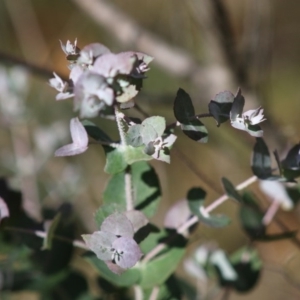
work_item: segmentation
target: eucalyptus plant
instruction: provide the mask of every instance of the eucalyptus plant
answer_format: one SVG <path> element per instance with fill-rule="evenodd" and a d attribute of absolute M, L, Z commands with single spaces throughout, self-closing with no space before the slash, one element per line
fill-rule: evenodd
<path fill-rule="evenodd" d="M 129 112 L 137 107 L 136 96 L 141 91 L 153 57 L 143 53 L 134 51 L 113 53 L 104 45 L 97 43 L 90 44 L 80 49 L 75 42 L 60 43 L 66 57 L 70 71 L 69 80 L 64 80 L 55 73 L 53 78 L 49 81 L 50 86 L 57 90 L 56 101 L 73 99 L 74 110 L 79 116 L 70 120 L 71 142 L 56 150 L 55 156 L 60 157 L 78 155 L 88 150 L 90 144 L 98 144 L 103 147 L 106 157 L 104 172 L 112 175 L 102 195 L 103 203 L 93 215 L 99 230 L 82 234 L 83 241 L 73 241 L 73 245 L 87 250 L 83 257 L 98 270 L 101 278 L 111 283 L 125 300 L 128 290 L 134 291 L 134 299 L 181 299 L 183 295 L 189 299 L 197 299 L 195 288 L 174 273 L 183 259 L 183 266 L 186 272 L 205 283 L 212 278 L 217 278 L 219 287 L 226 289 L 231 288 L 241 292 L 247 291 L 255 286 L 259 278 L 263 264 L 255 247 L 255 241 L 262 242 L 294 237 L 295 232 L 286 232 L 278 234 L 268 234 L 267 229 L 279 208 L 287 210 L 293 209 L 300 196 L 299 188 L 295 179 L 300 176 L 300 144 L 295 145 L 282 161 L 278 152 L 274 151 L 276 166 L 272 166 L 272 160 L 268 147 L 263 138 L 263 131 L 259 124 L 266 120 L 261 107 L 244 112 L 245 99 L 240 88 L 236 92 L 222 91 L 215 95 L 209 103 L 207 112 L 196 113 L 191 97 L 180 87 L 174 97 L 173 111 L 176 121 L 168 125 L 164 117 L 155 115 L 141 119 L 129 117 Z M 199 186 L 190 188 L 186 193 L 186 198 L 175 203 L 166 214 L 163 228 L 159 228 L 149 221 L 155 215 L 161 196 L 160 181 L 150 161 L 158 159 L 162 163 L 171 163 L 170 154 L 177 139 L 176 133 L 181 131 L 190 139 L 198 143 L 208 143 L 208 131 L 201 119 L 208 117 L 214 119 L 218 127 L 228 121 L 233 128 L 244 131 L 255 139 L 251 162 L 253 176 L 236 186 L 227 178 L 221 178 L 224 194 L 209 205 L 205 205 L 206 191 Z M 214 243 L 200 244 L 194 254 L 184 259 L 189 239 L 196 225 L 202 225 L 218 229 L 231 223 L 230 218 L 224 214 L 217 214 L 212 212 L 229 198 L 238 203 L 241 226 L 249 237 L 249 243 L 229 256 Z M 51 249 L 59 222 L 59 213 L 45 230 L 40 229 L 33 234 L 44 239 L 42 249 Z M 90 120 L 103 117 L 113 119 L 119 132 L 119 140 L 113 140 L 110 135 Z M 263 211 L 258 200 L 254 194 L 243 190 L 255 181 L 259 181 L 259 186 L 271 203 L 267 211 Z M 10 211 L 7 197 L 2 195 L 0 199 L 0 218 L 4 224 L 10 220 Z M 209 299 L 210 295 L 207 291 L 199 299 Z"/>

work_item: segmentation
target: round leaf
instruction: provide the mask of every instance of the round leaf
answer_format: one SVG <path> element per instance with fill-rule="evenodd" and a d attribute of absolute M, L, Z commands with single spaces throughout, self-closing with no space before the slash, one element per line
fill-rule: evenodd
<path fill-rule="evenodd" d="M 125 215 L 121 213 L 116 212 L 108 217 L 104 220 L 101 226 L 101 231 L 103 231 L 111 233 L 115 235 L 116 236 L 129 237 L 133 237 L 134 233 L 133 225 L 131 223 Z"/>
<path fill-rule="evenodd" d="M 113 242 L 112 246 L 114 250 L 114 262 L 119 266 L 124 269 L 128 269 L 131 268 L 138 262 L 142 255 L 142 253 L 138 245 L 134 240 L 134 239 L 126 237 L 120 237 Z"/>
<path fill-rule="evenodd" d="M 110 260 L 112 256 L 111 248 L 112 248 L 113 241 L 117 239 L 117 238 L 114 234 L 107 232 L 101 231 L 97 231 L 90 235 L 91 234 L 82 235 L 83 238 L 88 247 L 96 254 L 99 259 L 104 260 Z"/>

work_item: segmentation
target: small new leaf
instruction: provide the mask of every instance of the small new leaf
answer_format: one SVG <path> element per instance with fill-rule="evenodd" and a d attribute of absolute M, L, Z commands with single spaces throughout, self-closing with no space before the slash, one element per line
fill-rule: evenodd
<path fill-rule="evenodd" d="M 222 181 L 223 187 L 225 191 L 228 196 L 229 197 L 239 202 L 242 202 L 242 197 L 237 191 L 234 186 L 227 178 L 223 177 L 222 176 Z"/>
<path fill-rule="evenodd" d="M 215 215 L 210 215 L 210 214 L 206 212 L 205 208 L 202 205 L 199 210 L 199 212 L 198 217 L 201 222 L 210 227 L 219 228 L 225 227 L 225 226 L 229 225 L 231 221 L 229 217 L 228 216 L 219 214 Z"/>
<path fill-rule="evenodd" d="M 88 136 L 86 131 L 84 127 L 77 117 L 70 120 L 70 128 L 72 140 L 73 142 L 56 150 L 55 155 L 56 156 L 71 156 L 83 153 L 84 152 L 88 149 Z"/>
<path fill-rule="evenodd" d="M 42 251 L 43 250 L 50 250 L 52 246 L 52 242 L 54 235 L 54 233 L 58 225 L 61 218 L 61 214 L 59 213 L 58 213 L 53 220 L 47 222 L 46 220 L 45 225 L 46 236 L 43 241 Z"/>
<path fill-rule="evenodd" d="M 0 223 L 2 219 L 8 217 L 9 217 L 10 213 L 9 215 L 9 210 L 7 205 L 5 201 L 4 202 L 3 198 L 0 197 Z"/>

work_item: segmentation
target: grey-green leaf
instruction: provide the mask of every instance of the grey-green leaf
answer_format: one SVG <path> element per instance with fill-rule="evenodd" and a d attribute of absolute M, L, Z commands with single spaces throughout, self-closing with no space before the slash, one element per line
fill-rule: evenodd
<path fill-rule="evenodd" d="M 251 166 L 254 175 L 255 175 L 260 179 L 266 179 L 272 176 L 271 161 L 270 154 L 267 146 L 262 138 L 256 138 L 256 143 L 253 150 Z"/>
<path fill-rule="evenodd" d="M 222 176 L 222 181 L 223 187 L 226 193 L 230 198 L 234 199 L 239 202 L 242 202 L 242 197 L 235 188 L 234 186 L 227 178 L 223 177 Z"/>
<path fill-rule="evenodd" d="M 202 122 L 200 120 L 196 119 L 192 119 L 192 120 L 185 121 L 185 123 L 181 123 L 181 128 L 185 135 L 186 135 L 193 140 L 202 143 L 206 143 L 208 140 L 208 132 L 206 128 Z"/>
<path fill-rule="evenodd" d="M 229 217 L 225 215 L 218 214 L 214 215 L 207 214 L 204 209 L 204 207 L 200 207 L 199 213 L 198 217 L 201 222 L 210 227 L 219 228 L 225 227 L 225 226 L 229 225 L 231 221 Z"/>
<path fill-rule="evenodd" d="M 101 276 L 102 277 L 111 283 L 119 287 L 128 287 L 133 285 L 139 281 L 140 279 L 140 272 L 137 268 L 133 268 L 126 271 L 123 274 L 119 275 L 115 274 L 110 270 L 109 270 L 107 266 L 103 261 L 98 259 L 95 255 L 91 254 L 86 254 L 84 257 L 97 270 Z"/>
<path fill-rule="evenodd" d="M 138 124 L 132 126 L 130 126 L 126 134 L 126 139 L 128 144 L 134 147 L 138 147 L 143 145 L 143 141 L 141 133 L 142 125 Z"/>
<path fill-rule="evenodd" d="M 43 250 L 50 250 L 52 246 L 52 242 L 54 235 L 54 233 L 58 225 L 61 218 L 61 214 L 59 213 L 58 213 L 51 222 L 50 225 L 46 230 L 46 236 L 43 241 L 42 251 Z"/>
<path fill-rule="evenodd" d="M 203 205 L 205 197 L 206 197 L 206 192 L 202 189 L 198 187 L 196 187 L 189 190 L 187 195 L 188 205 L 190 209 L 190 210 L 194 215 L 199 216 L 200 214 L 199 208 Z"/>
<path fill-rule="evenodd" d="M 121 146 L 117 148 L 113 148 L 105 146 L 104 147 L 106 154 L 106 162 L 105 166 L 104 171 L 109 174 L 115 174 L 120 172 L 124 170 L 127 166 L 128 165 L 124 156 L 125 150 L 125 146 Z"/>

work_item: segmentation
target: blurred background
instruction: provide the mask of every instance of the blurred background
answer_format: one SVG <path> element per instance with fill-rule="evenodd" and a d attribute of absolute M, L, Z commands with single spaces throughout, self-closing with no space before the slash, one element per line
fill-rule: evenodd
<path fill-rule="evenodd" d="M 175 0 L 171 1 L 145 0 L 110 1 L 82 0 L 65 1 L 55 0 L 1 0 L 0 8 L 0 175 L 9 179 L 10 186 L 22 191 L 25 210 L 38 221 L 41 216 L 41 207 L 56 209 L 63 203 L 70 202 L 80 225 L 78 234 L 91 232 L 97 228 L 91 216 L 101 204 L 101 195 L 109 176 L 103 172 L 105 160 L 102 148 L 92 147 L 83 155 L 67 158 L 54 158 L 53 152 L 70 141 L 69 120 L 76 115 L 69 100 L 56 102 L 54 90 L 47 83 L 53 71 L 65 77 L 69 74 L 66 58 L 58 42 L 74 41 L 77 37 L 79 49 L 92 42 L 101 42 L 114 52 L 131 50 L 144 52 L 155 57 L 142 91 L 137 98 L 138 105 L 151 115 L 163 115 L 169 124 L 174 121 L 172 109 L 175 96 L 179 87 L 185 89 L 192 97 L 197 113 L 207 113 L 207 104 L 219 92 L 228 90 L 234 93 L 240 86 L 246 99 L 246 109 L 264 108 L 267 121 L 262 124 L 265 134 L 265 140 L 272 151 L 277 149 L 282 157 L 292 145 L 299 142 L 300 110 L 300 92 L 299 88 L 300 68 L 300 35 L 299 16 L 300 4 L 296 1 L 260 0 Z M 252 175 L 249 162 L 255 139 L 230 127 L 226 122 L 218 129 L 213 119 L 204 119 L 210 135 L 208 144 L 197 144 L 180 134 L 171 157 L 171 165 L 153 162 L 162 184 L 163 197 L 159 211 L 153 222 L 162 226 L 165 212 L 172 203 L 185 197 L 187 190 L 193 186 L 202 186 L 208 193 L 208 203 L 223 194 L 220 179 L 224 175 L 236 185 Z M 231 294 L 230 299 L 300 299 L 300 258 L 298 246 L 289 241 L 257 245 L 265 265 L 258 287 L 246 295 Z M 213 239 L 230 253 L 247 242 L 247 238 L 240 228 L 235 203 L 229 202 L 219 208 L 233 219 L 232 226 L 219 230 L 201 228 L 192 240 L 191 249 L 203 242 Z M 297 209 L 292 213 L 279 212 L 278 218 L 289 229 L 299 229 L 299 213 Z M 72 262 L 74 269 L 83 270 L 91 278 L 93 273 L 82 259 L 74 257 Z M 114 123 L 107 120 L 100 120 L 99 124 L 113 136 L 118 137 Z M 11 294 L 12 299 L 35 299 L 35 293 L 25 294 L 19 292 Z M 269 230 L 280 233 L 281 228 L 275 223 Z M 141 117 L 137 111 L 128 114 Z M 266 200 L 262 204 L 265 208 L 269 205 Z"/>

